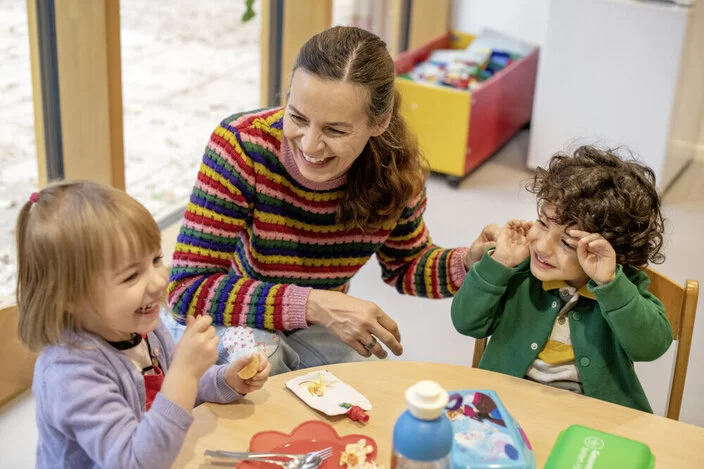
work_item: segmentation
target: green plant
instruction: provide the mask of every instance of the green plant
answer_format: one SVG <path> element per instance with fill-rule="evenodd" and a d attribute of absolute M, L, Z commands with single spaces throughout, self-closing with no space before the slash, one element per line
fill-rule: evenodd
<path fill-rule="evenodd" d="M 246 9 L 242 17 L 242 21 L 243 23 L 248 21 L 254 18 L 255 14 L 255 12 L 253 8 L 254 0 L 245 0 L 245 3 Z"/>

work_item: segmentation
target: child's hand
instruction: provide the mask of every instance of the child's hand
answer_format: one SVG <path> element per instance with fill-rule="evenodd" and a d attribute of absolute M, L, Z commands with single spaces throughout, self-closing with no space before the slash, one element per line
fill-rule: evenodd
<path fill-rule="evenodd" d="M 259 369 L 256 375 L 249 379 L 244 380 L 237 375 L 243 368 L 249 364 L 252 359 L 252 355 L 249 355 L 240 357 L 229 365 L 225 372 L 224 378 L 229 386 L 242 395 L 261 389 L 268 378 L 271 370 L 271 366 L 264 352 L 259 352 Z"/>
<path fill-rule="evenodd" d="M 199 380 L 208 368 L 216 362 L 218 356 L 217 347 L 219 339 L 215 331 L 214 327 L 211 326 L 212 318 L 207 315 L 202 315 L 196 319 L 191 316 L 187 316 L 187 326 L 186 330 L 176 346 L 172 368 L 179 368 L 187 373 L 192 377 Z"/>
<path fill-rule="evenodd" d="M 477 238 L 472 244 L 464 260 L 465 267 L 468 272 L 474 262 L 478 262 L 482 257 L 486 251 L 496 245 L 496 240 L 500 232 L 501 228 L 494 224 L 490 224 L 485 227 Z"/>
<path fill-rule="evenodd" d="M 492 256 L 497 261 L 508 267 L 512 268 L 516 266 L 526 259 L 530 255 L 527 238 L 527 234 L 534 222 L 519 220 L 510 220 L 502 229 L 496 242 L 496 248 Z"/>
<path fill-rule="evenodd" d="M 570 230 L 568 234 L 578 240 L 577 247 L 577 254 L 579 262 L 582 268 L 587 275 L 598 284 L 601 285 L 611 282 L 615 277 L 616 269 L 616 254 L 611 244 L 601 235 L 597 233 L 590 233 L 578 230 Z"/>

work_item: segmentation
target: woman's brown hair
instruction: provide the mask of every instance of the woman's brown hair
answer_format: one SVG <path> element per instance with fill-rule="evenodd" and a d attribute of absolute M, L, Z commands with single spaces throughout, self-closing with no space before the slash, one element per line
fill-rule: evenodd
<path fill-rule="evenodd" d="M 148 210 L 125 192 L 88 181 L 55 183 L 42 190 L 21 208 L 16 227 L 18 270 L 17 301 L 19 312 L 19 334 L 24 343 L 33 350 L 39 350 L 45 346 L 60 343 L 66 331 L 79 331 L 81 322 L 75 316 L 75 308 L 95 307 L 100 299 L 100 280 L 106 268 L 112 268 L 128 256 L 146 255 L 160 250 L 161 240 L 160 230 Z"/>
<path fill-rule="evenodd" d="M 377 137 L 371 137 L 361 154 L 348 171 L 345 192 L 337 212 L 338 222 L 370 230 L 377 229 L 383 224 L 400 215 L 403 208 L 423 190 L 428 171 L 414 135 L 409 130 L 400 113 L 400 95 L 394 86 L 395 74 L 394 64 L 383 40 L 374 34 L 359 28 L 338 26 L 326 30 L 314 36 L 303 45 L 294 64 L 293 72 L 301 68 L 323 79 L 343 81 L 359 85 L 368 90 L 369 101 L 367 109 L 370 126 L 379 125 L 391 114 L 390 122 L 385 132 Z"/>
<path fill-rule="evenodd" d="M 620 158 L 616 150 L 603 150 L 590 146 L 581 146 L 571 155 L 558 153 L 552 157 L 546 169 L 538 168 L 533 179 L 527 186 L 528 191 L 536 194 L 539 206 L 549 204 L 555 208 L 554 222 L 561 225 L 576 226 L 585 231 L 600 234 L 611 243 L 616 253 L 617 261 L 621 265 L 639 268 L 646 266 L 648 262 L 662 263 L 665 257 L 660 251 L 663 244 L 664 221 L 661 211 L 661 202 L 656 186 L 656 179 L 653 170 L 632 158 Z"/>

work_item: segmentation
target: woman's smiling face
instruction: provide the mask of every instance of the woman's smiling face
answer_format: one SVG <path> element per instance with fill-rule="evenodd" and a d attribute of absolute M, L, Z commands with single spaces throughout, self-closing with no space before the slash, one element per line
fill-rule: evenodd
<path fill-rule="evenodd" d="M 339 80 L 325 80 L 303 69 L 299 69 L 294 72 L 284 119 L 283 132 L 292 151 L 294 160 L 301 174 L 307 179 L 314 182 L 326 182 L 344 175 L 360 155 L 371 137 L 380 135 L 386 129 L 382 127 L 373 128 L 369 125 L 368 106 L 368 91 L 362 86 Z"/>

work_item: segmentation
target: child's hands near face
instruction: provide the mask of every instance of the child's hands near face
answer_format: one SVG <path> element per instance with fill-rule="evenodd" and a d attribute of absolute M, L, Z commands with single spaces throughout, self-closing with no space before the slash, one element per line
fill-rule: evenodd
<path fill-rule="evenodd" d="M 479 261 L 487 250 L 495 246 L 496 244 L 496 240 L 500 232 L 501 228 L 494 224 L 490 224 L 485 227 L 477 238 L 472 244 L 464 259 L 465 268 L 468 272 L 472 265 L 472 264 Z"/>
<path fill-rule="evenodd" d="M 528 232 L 534 223 L 522 220 L 510 220 L 502 229 L 496 241 L 496 248 L 492 256 L 496 260 L 506 266 L 512 268 L 518 265 L 530 255 L 527 237 Z"/>
<path fill-rule="evenodd" d="M 248 355 L 240 357 L 229 365 L 225 372 L 224 378 L 229 386 L 242 395 L 261 389 L 268 378 L 271 370 L 271 366 L 265 353 L 259 351 L 259 368 L 256 375 L 249 379 L 244 380 L 237 375 L 243 368 L 249 364 L 252 359 L 253 355 Z"/>
<path fill-rule="evenodd" d="M 587 275 L 598 284 L 601 285 L 611 282 L 615 277 L 616 269 L 616 254 L 611 244 L 601 235 L 597 233 L 590 233 L 578 230 L 571 230 L 567 233 L 577 240 L 577 254 L 579 262 L 582 268 Z"/>
<path fill-rule="evenodd" d="M 176 346 L 172 368 L 180 368 L 194 378 L 199 380 L 206 370 L 216 362 L 218 356 L 217 347 L 219 339 L 214 328 L 211 325 L 212 319 L 209 315 L 200 316 L 196 319 L 191 316 L 187 316 L 187 326 L 186 330 Z"/>

